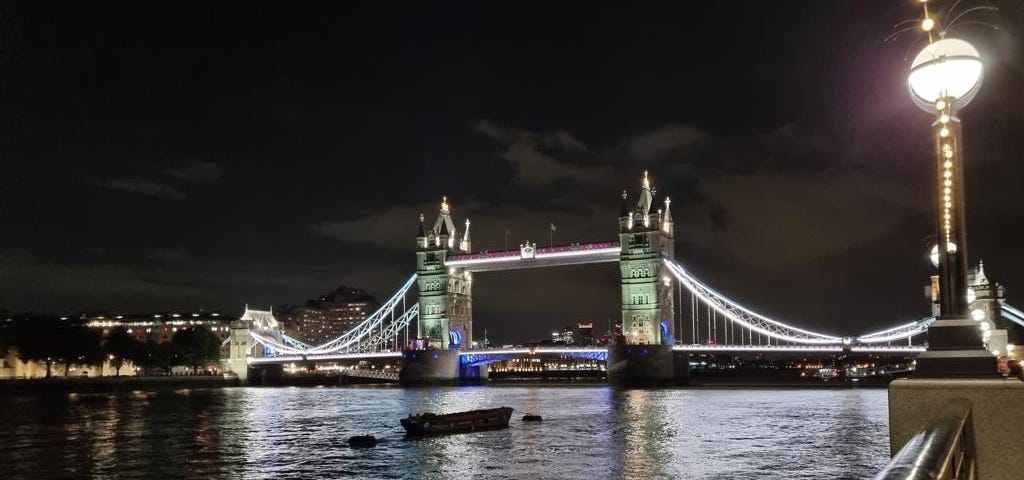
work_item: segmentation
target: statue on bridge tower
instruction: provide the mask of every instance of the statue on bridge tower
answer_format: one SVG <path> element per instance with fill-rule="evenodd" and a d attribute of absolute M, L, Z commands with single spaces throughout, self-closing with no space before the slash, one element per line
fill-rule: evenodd
<path fill-rule="evenodd" d="M 451 208 L 445 196 L 441 203 L 438 217 L 429 231 L 425 229 L 424 218 L 421 214 L 417 238 L 417 279 L 419 294 L 418 338 L 430 349 L 458 349 L 464 346 L 472 346 L 472 298 L 471 293 L 472 275 L 461 268 L 445 266 L 447 255 L 458 253 L 468 253 L 471 247 L 468 218 L 465 231 L 460 236 L 451 217 Z"/>
<path fill-rule="evenodd" d="M 620 266 L 621 279 L 623 342 L 628 345 L 669 345 L 673 343 L 674 329 L 674 311 L 671 276 L 661 260 L 674 258 L 674 227 L 670 210 L 670 201 L 666 196 L 663 209 L 652 211 L 656 191 L 652 186 L 647 172 L 645 171 L 637 204 L 630 209 L 627 192 L 622 193 L 623 202 L 619 220 L 619 234 L 621 247 Z"/>

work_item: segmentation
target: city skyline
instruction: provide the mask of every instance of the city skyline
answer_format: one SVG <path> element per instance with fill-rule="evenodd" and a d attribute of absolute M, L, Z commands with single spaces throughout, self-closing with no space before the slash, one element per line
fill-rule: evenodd
<path fill-rule="evenodd" d="M 932 234 L 929 123 L 905 95 L 906 43 L 883 43 L 894 19 L 915 17 L 915 1 L 882 5 L 752 5 L 737 13 L 705 5 L 621 10 L 559 5 L 526 7 L 438 6 L 418 12 L 351 11 L 352 6 L 307 6 L 300 10 L 236 12 L 212 6 L 201 15 L 150 6 L 112 12 L 72 7 L 44 19 L 32 4 L 3 9 L 4 91 L 12 108 L 3 113 L 5 187 L 0 194 L 0 220 L 12 227 L 0 241 L 0 308 L 49 312 L 107 309 L 154 311 L 170 307 L 241 310 L 243 304 L 275 305 L 311 296 L 332 285 L 356 285 L 381 298 L 413 272 L 417 216 L 435 217 L 442 195 L 448 195 L 456 224 L 471 218 L 475 250 L 499 250 L 529 239 L 545 245 L 551 224 L 557 225 L 556 243 L 615 240 L 619 193 L 625 189 L 635 196 L 643 170 L 649 170 L 660 199 L 669 194 L 676 222 L 676 255 L 713 286 L 746 305 L 807 328 L 847 335 L 930 314 L 922 290 L 932 272 L 925 238 Z M 986 79 L 978 98 L 964 111 L 971 265 L 983 257 L 990 277 L 1008 287 L 1010 299 L 1024 288 L 1024 257 L 1013 249 L 1024 228 L 1008 220 L 1024 214 L 1024 200 L 1009 194 L 1024 171 L 1023 155 L 1012 146 L 1024 121 L 1024 60 L 1017 48 L 1024 23 L 1020 10 L 1004 9 L 998 32 L 967 31 L 986 59 Z M 618 312 L 618 276 L 611 265 L 480 274 L 474 294 L 475 322 L 493 338 L 539 337 L 567 323 L 602 320 Z M 704 45 L 719 34 L 733 37 L 713 52 Z"/>

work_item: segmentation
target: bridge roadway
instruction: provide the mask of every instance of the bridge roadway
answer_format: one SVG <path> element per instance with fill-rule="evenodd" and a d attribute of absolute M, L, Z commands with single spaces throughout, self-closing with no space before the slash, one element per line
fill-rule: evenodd
<path fill-rule="evenodd" d="M 771 352 L 786 353 L 840 353 L 846 350 L 856 353 L 874 353 L 914 355 L 924 351 L 926 347 L 908 345 L 892 346 L 856 345 L 847 347 L 823 345 L 795 346 L 777 345 L 674 345 L 673 351 L 692 353 L 767 353 Z M 592 359 L 600 361 L 607 361 L 608 349 L 600 347 L 515 347 L 511 348 L 467 350 L 459 353 L 461 365 L 481 365 L 516 358 L 526 358 L 541 355 L 547 356 L 552 355 Z M 270 357 L 248 357 L 249 365 L 269 365 L 302 362 L 359 361 L 391 358 L 395 359 L 403 357 L 401 350 L 380 352 L 294 355 L 285 355 Z"/>

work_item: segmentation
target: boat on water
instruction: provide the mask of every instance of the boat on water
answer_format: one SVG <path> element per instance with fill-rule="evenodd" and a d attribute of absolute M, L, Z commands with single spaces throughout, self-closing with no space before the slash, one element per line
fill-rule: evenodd
<path fill-rule="evenodd" d="M 440 415 L 432 413 L 426 413 L 414 415 L 410 414 L 407 418 L 401 419 L 402 426 L 406 429 L 407 435 L 416 436 L 469 432 L 480 430 L 507 428 L 513 409 L 509 407 L 500 407 L 500 408 L 477 410 Z"/>

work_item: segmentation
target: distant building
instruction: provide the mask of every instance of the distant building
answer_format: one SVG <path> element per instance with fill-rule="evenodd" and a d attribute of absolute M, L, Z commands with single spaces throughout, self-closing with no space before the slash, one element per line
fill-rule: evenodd
<path fill-rule="evenodd" d="M 558 345 L 576 345 L 575 330 L 571 325 L 560 330 L 552 332 L 552 343 Z"/>
<path fill-rule="evenodd" d="M 112 329 L 121 327 L 139 341 L 162 343 L 171 341 L 174 334 L 180 329 L 192 326 L 202 326 L 207 328 L 223 341 L 230 335 L 230 323 L 237 318 L 223 314 L 217 311 L 205 311 L 201 310 L 197 312 L 179 311 L 128 314 L 104 313 L 83 314 L 79 318 L 89 327 L 101 330 L 104 336 L 108 335 Z"/>
<path fill-rule="evenodd" d="M 280 312 L 276 315 L 282 324 L 286 334 L 302 341 L 315 345 L 323 343 L 334 338 L 355 327 L 374 312 L 377 300 L 362 289 L 340 286 L 333 291 L 314 300 L 309 300 L 303 305 L 279 307 Z"/>
<path fill-rule="evenodd" d="M 595 339 L 593 333 L 593 323 L 577 323 L 577 329 L 576 344 L 582 346 L 591 346 L 595 345 Z"/>
<path fill-rule="evenodd" d="M 978 266 L 968 270 L 968 295 L 970 316 L 983 329 L 983 337 L 987 348 L 995 354 L 1000 355 L 1010 353 L 1021 354 L 1013 351 L 1024 342 L 1024 326 L 1013 319 L 1003 315 L 1002 308 L 1006 294 L 1005 288 L 999 283 L 990 281 L 986 275 L 983 262 L 979 262 Z M 939 315 L 939 287 L 938 276 L 932 276 L 930 286 L 925 287 L 925 294 L 931 301 L 932 315 Z"/>

